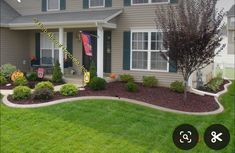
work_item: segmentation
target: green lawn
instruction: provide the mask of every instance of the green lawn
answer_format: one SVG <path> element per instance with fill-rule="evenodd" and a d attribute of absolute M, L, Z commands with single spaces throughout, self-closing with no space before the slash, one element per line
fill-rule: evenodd
<path fill-rule="evenodd" d="M 200 143 L 190 152 L 197 153 L 212 153 L 215 151 L 208 149 L 203 141 L 203 134 L 206 128 L 212 124 L 217 123 L 223 124 L 229 128 L 231 133 L 231 141 L 229 146 L 219 153 L 235 153 L 234 145 L 235 143 L 234 137 L 235 133 L 234 128 L 235 120 L 234 113 L 235 107 L 234 103 L 235 81 L 232 86 L 230 86 L 230 91 L 221 97 L 222 103 L 225 107 L 225 112 L 218 115 L 206 116 L 202 117 L 198 116 L 181 115 L 172 113 L 164 112 L 136 105 L 123 102 L 100 100 L 95 101 L 91 100 L 62 104 L 43 108 L 33 109 L 17 109 L 9 108 L 1 104 L 1 138 L 0 140 L 1 144 L 0 148 L 2 153 L 91 153 L 178 153 L 183 152 L 175 147 L 172 141 L 172 133 L 175 127 L 183 123 L 188 123 L 193 125 L 198 129 L 200 136 Z"/>

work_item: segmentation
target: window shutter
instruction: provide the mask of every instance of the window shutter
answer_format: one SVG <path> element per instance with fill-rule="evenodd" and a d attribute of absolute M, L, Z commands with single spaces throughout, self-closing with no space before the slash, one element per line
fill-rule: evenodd
<path fill-rule="evenodd" d="M 83 0 L 83 9 L 88 9 L 89 7 L 89 0 Z"/>
<path fill-rule="evenodd" d="M 65 10 L 66 8 L 66 0 L 60 0 L 60 10 Z"/>
<path fill-rule="evenodd" d="M 177 73 L 177 67 L 175 61 L 174 61 L 170 59 L 169 62 L 169 72 Z"/>
<path fill-rule="evenodd" d="M 112 7 L 112 0 L 105 0 L 105 7 Z"/>
<path fill-rule="evenodd" d="M 42 12 L 48 11 L 47 10 L 47 0 L 42 0 L 42 9 L 41 7 Z"/>
<path fill-rule="evenodd" d="M 124 0 L 124 6 L 130 6 L 131 4 L 131 0 Z"/>
<path fill-rule="evenodd" d="M 178 0 L 170 0 L 170 3 L 175 4 L 173 3 L 178 3 Z"/>
<path fill-rule="evenodd" d="M 35 33 L 35 54 L 36 60 L 35 64 L 38 65 L 40 65 L 40 33 Z"/>
<path fill-rule="evenodd" d="M 69 53 L 73 54 L 73 32 L 67 32 L 67 49 Z M 73 65 L 72 60 L 69 58 L 67 59 L 68 61 L 67 67 L 72 67 Z"/>
<path fill-rule="evenodd" d="M 125 31 L 123 34 L 123 69 L 126 70 L 130 70 L 130 51 L 131 53 L 130 47 L 131 39 L 130 41 L 131 37 L 131 32 L 129 31 Z"/>

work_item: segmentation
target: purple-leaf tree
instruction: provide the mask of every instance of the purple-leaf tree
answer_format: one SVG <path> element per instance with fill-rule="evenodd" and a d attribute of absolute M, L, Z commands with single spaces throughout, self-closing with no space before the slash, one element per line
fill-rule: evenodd
<path fill-rule="evenodd" d="M 214 57 L 226 46 L 220 43 L 222 39 L 221 37 L 222 29 L 224 25 L 222 23 L 224 15 L 223 11 L 217 11 L 215 8 L 217 0 L 179 0 L 179 3 L 175 5 L 163 6 L 158 6 L 156 10 L 156 22 L 157 28 L 162 30 L 164 34 L 163 43 L 164 47 L 169 49 L 167 53 L 162 52 L 162 56 L 169 61 L 170 65 L 175 66 L 180 73 L 182 73 L 185 88 L 184 95 L 184 100 L 187 100 L 188 81 L 191 74 L 195 71 L 204 68 L 213 62 Z"/>

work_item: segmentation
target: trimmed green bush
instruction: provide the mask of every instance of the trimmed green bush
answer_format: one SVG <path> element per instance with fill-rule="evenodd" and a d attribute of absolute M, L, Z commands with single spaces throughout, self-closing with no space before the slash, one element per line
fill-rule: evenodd
<path fill-rule="evenodd" d="M 7 82 L 7 80 L 4 76 L 0 75 L 0 85 L 5 85 Z"/>
<path fill-rule="evenodd" d="M 14 82 L 14 85 L 17 86 L 24 86 L 28 84 L 28 83 L 27 79 L 23 76 L 24 77 L 17 77 Z"/>
<path fill-rule="evenodd" d="M 138 87 L 136 83 L 132 82 L 127 82 L 129 83 L 126 83 L 125 87 L 127 91 L 132 92 L 137 92 L 138 91 Z"/>
<path fill-rule="evenodd" d="M 126 83 L 129 82 L 134 82 L 134 77 L 132 75 L 126 74 L 122 74 L 121 76 L 120 74 L 120 79 L 121 81 Z"/>
<path fill-rule="evenodd" d="M 219 77 L 215 77 L 217 78 L 214 78 L 209 82 L 205 85 L 205 89 L 208 91 L 210 91 L 217 92 L 215 91 L 219 90 L 221 84 L 223 84 L 223 79 Z"/>
<path fill-rule="evenodd" d="M 158 81 L 155 76 L 143 76 L 143 80 L 142 78 L 143 82 L 143 85 L 147 87 L 154 87 L 158 85 Z"/>
<path fill-rule="evenodd" d="M 170 89 L 175 92 L 182 93 L 184 92 L 184 85 L 182 81 L 175 81 L 170 84 Z"/>
<path fill-rule="evenodd" d="M 106 82 L 103 78 L 95 77 L 93 78 L 92 78 L 89 84 L 89 87 L 94 90 L 104 90 L 106 86 L 107 83 Z"/>
<path fill-rule="evenodd" d="M 90 79 L 92 79 L 97 76 L 97 73 L 96 66 L 93 60 L 92 60 L 90 64 L 89 70 L 90 74 Z"/>
<path fill-rule="evenodd" d="M 31 81 L 35 81 L 39 78 L 38 77 L 36 72 L 32 72 L 26 75 L 28 80 Z"/>
<path fill-rule="evenodd" d="M 49 90 L 54 91 L 54 87 L 52 83 L 48 81 L 44 81 L 39 83 L 35 86 L 35 90 L 45 88 L 51 89 Z"/>
<path fill-rule="evenodd" d="M 30 98 L 31 94 L 31 89 L 29 87 L 25 86 L 18 86 L 14 88 L 13 91 L 13 96 L 12 94 L 13 99 L 17 100 L 21 100 Z"/>
<path fill-rule="evenodd" d="M 0 70 L 3 76 L 8 79 L 10 78 L 12 73 L 17 70 L 16 67 L 16 66 L 9 64 L 5 64 L 1 66 Z"/>
<path fill-rule="evenodd" d="M 60 94 L 64 96 L 74 96 L 78 93 L 78 89 L 75 85 L 71 84 L 66 84 L 62 86 L 60 90 Z"/>
<path fill-rule="evenodd" d="M 54 92 L 50 89 L 46 87 L 47 88 L 41 88 L 35 89 L 32 95 L 33 100 L 34 99 L 43 100 L 48 100 L 53 98 L 54 94 Z"/>
<path fill-rule="evenodd" d="M 52 82 L 58 83 L 63 82 L 63 74 L 62 74 L 59 61 L 57 60 L 54 66 L 53 67 Z"/>

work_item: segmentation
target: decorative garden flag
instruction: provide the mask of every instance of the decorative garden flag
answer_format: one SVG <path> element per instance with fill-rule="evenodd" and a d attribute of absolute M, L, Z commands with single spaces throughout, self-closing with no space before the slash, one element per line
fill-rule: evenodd
<path fill-rule="evenodd" d="M 84 49 L 87 56 L 92 56 L 92 49 L 91 40 L 91 36 L 89 34 L 85 33 L 82 32 L 81 35 L 81 37 Z"/>

